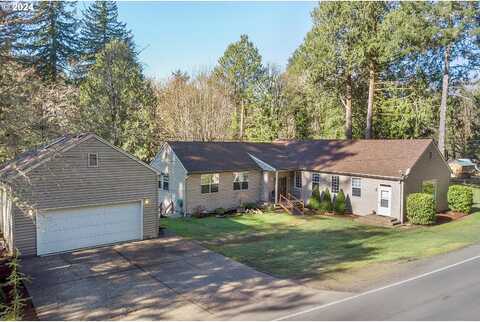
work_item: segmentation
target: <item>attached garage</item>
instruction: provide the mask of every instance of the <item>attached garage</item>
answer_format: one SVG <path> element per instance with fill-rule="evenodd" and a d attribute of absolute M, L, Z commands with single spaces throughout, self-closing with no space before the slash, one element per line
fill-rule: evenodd
<path fill-rule="evenodd" d="M 124 241 L 137 240 L 142 239 L 142 221 L 143 215 L 141 202 L 135 202 L 133 203 L 86 207 L 73 208 L 40 212 L 37 216 L 37 255 L 42 255 L 89 247 L 115 243 Z"/>
<path fill-rule="evenodd" d="M 39 149 L 27 152 L 16 159 L 0 168 L 0 184 L 9 189 L 15 201 L 6 219 L 1 217 L 2 222 L 12 225 L 0 225 L 5 237 L 10 233 L 10 240 L 6 242 L 10 251 L 18 249 L 22 255 L 45 255 L 79 249 L 148 238 L 158 237 L 158 172 L 153 168 L 92 133 L 77 135 L 66 135 Z"/>

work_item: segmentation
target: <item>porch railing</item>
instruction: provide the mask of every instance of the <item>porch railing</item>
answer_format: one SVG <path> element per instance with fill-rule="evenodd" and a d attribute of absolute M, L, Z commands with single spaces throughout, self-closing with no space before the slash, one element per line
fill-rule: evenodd
<path fill-rule="evenodd" d="M 279 196 L 279 200 L 278 205 L 286 211 L 291 214 L 297 215 L 296 214 L 304 215 L 305 208 L 303 200 L 301 200 L 297 198 L 289 193 L 288 192 L 285 196 L 281 194 Z"/>

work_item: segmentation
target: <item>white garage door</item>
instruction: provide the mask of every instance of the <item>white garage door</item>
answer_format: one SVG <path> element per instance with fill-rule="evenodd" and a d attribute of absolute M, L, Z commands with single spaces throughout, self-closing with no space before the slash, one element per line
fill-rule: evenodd
<path fill-rule="evenodd" d="M 141 202 L 134 203 L 89 207 L 85 207 L 48 211 L 37 214 L 37 254 L 40 255 L 118 242 L 138 239 L 142 239 L 142 211 Z"/>

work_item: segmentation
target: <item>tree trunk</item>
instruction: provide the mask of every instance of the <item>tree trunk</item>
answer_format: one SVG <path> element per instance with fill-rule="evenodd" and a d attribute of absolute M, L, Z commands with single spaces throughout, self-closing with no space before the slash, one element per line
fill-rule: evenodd
<path fill-rule="evenodd" d="M 346 111 L 345 118 L 346 116 L 345 125 L 345 135 L 347 139 L 352 139 L 352 80 L 351 75 L 347 75 L 346 86 L 347 84 L 346 93 L 346 102 L 345 107 Z"/>
<path fill-rule="evenodd" d="M 372 62 L 370 65 L 369 72 L 369 90 L 368 94 L 367 115 L 365 134 L 365 138 L 369 140 L 372 136 L 372 121 L 373 109 L 373 105 L 375 86 L 375 66 Z"/>
<path fill-rule="evenodd" d="M 438 147 L 441 153 L 445 156 L 445 150 L 446 128 L 446 122 L 447 100 L 448 96 L 449 76 L 449 70 L 450 48 L 450 44 L 445 48 L 444 61 L 444 66 L 442 86 L 442 90 L 440 110 L 439 136 Z"/>
<path fill-rule="evenodd" d="M 242 141 L 243 141 L 244 122 L 244 105 L 243 98 L 241 102 L 240 115 L 240 123 L 239 136 L 239 140 Z"/>

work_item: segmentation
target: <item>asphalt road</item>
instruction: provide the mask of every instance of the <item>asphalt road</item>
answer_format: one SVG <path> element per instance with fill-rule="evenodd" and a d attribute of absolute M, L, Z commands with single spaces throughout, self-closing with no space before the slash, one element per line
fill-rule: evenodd
<path fill-rule="evenodd" d="M 313 307 L 302 312 L 295 312 L 278 318 L 285 320 L 480 320 L 480 245 L 476 245 L 435 259 L 419 268 L 419 272 L 409 272 L 411 276 L 405 276 L 405 278 L 338 301 Z"/>

